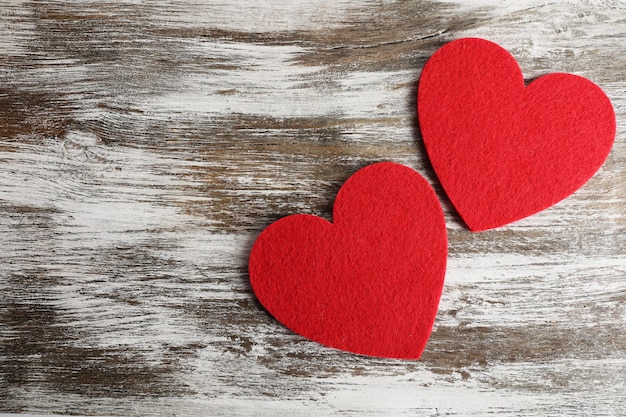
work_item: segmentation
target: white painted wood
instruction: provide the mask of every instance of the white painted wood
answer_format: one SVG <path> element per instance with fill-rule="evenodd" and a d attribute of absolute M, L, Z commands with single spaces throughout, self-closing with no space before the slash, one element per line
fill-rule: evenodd
<path fill-rule="evenodd" d="M 0 1 L 0 385 L 0 413 L 130 415 L 509 415 L 626 415 L 626 149 L 623 122 L 626 116 L 626 5 L 619 1 L 458 1 L 454 3 L 407 1 L 269 1 L 56 2 Z M 366 358 L 328 349 L 290 333 L 263 311 L 250 291 L 246 271 L 248 251 L 259 232 L 277 218 L 300 211 L 329 217 L 333 198 L 341 183 L 363 165 L 388 159 L 409 165 L 428 177 L 445 207 L 450 244 L 449 266 L 435 331 L 420 362 Z M 425 60 L 443 43 L 464 36 L 486 37 L 513 52 L 527 78 L 564 70 L 588 77 L 606 90 L 617 112 L 618 133 L 613 150 L 600 172 L 572 197 L 541 213 L 496 231 L 472 234 L 464 228 L 446 200 L 424 154 L 414 116 L 416 83 Z"/>

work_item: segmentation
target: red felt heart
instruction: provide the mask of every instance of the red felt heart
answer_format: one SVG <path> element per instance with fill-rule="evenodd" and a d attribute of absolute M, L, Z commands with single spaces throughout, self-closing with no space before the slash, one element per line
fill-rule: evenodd
<path fill-rule="evenodd" d="M 571 74 L 555 73 L 540 77 L 525 87 L 521 71 L 513 57 L 498 45 L 482 39 L 468 38 L 454 41 L 440 48 L 427 62 L 420 78 L 418 94 L 418 112 L 420 127 L 428 155 L 442 185 L 454 206 L 472 232 L 495 228 L 534 214 L 567 197 L 583 185 L 602 165 L 609 153 L 616 131 L 615 115 L 609 100 L 600 88 L 588 80 Z"/>
<path fill-rule="evenodd" d="M 364 167 L 348 179 L 339 191 L 333 209 L 333 224 L 319 217 L 303 214 L 285 217 L 267 227 L 256 240 L 250 254 L 249 271 L 251 285 L 260 302 L 276 319 L 295 332 L 324 345 L 360 354 L 382 357 L 416 359 L 421 355 L 432 329 L 443 285 L 447 255 L 447 239 L 443 213 L 434 192 L 425 179 L 412 169 L 390 162 L 383 162 Z"/>

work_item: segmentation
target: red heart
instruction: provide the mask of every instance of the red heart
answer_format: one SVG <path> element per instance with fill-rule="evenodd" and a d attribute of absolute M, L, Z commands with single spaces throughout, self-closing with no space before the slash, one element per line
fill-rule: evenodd
<path fill-rule="evenodd" d="M 383 357 L 418 359 L 425 346 L 433 325 L 443 285 L 447 255 L 447 239 L 443 213 L 434 192 L 425 179 L 411 168 L 385 161 L 365 167 L 349 178 L 339 191 L 333 209 L 334 224 L 319 217 L 303 214 L 285 217 L 267 227 L 257 239 L 250 254 L 249 271 L 251 285 L 260 302 L 277 320 L 295 332 L 324 345 L 360 354 Z"/>
<path fill-rule="evenodd" d="M 588 80 L 571 74 L 555 73 L 540 77 L 525 87 L 521 71 L 513 57 L 498 45 L 482 39 L 468 38 L 454 41 L 440 48 L 426 63 L 419 82 L 418 109 L 420 127 L 428 155 L 442 185 L 451 201 L 471 231 L 479 231 L 498 227 L 534 214 L 564 199 L 583 185 L 602 165 L 609 153 L 616 131 L 615 115 L 609 100 L 600 88 Z"/>

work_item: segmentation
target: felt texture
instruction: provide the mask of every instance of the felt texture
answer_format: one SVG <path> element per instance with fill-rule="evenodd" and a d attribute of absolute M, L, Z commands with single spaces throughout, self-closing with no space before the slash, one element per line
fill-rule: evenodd
<path fill-rule="evenodd" d="M 298 334 L 327 346 L 359 354 L 381 357 L 419 359 L 431 332 L 443 286 L 447 256 L 447 237 L 443 213 L 433 190 L 423 177 L 410 168 L 389 161 L 366 166 L 349 178 L 339 190 L 333 209 L 333 223 L 314 215 L 298 214 L 280 219 L 265 229 L 254 243 L 249 260 L 249 275 L 253 290 L 264 307 L 280 322 Z"/>
<path fill-rule="evenodd" d="M 564 199 L 584 184 L 601 166 L 609 154 L 616 132 L 615 114 L 609 99 L 600 88 L 587 79 L 572 74 L 554 73 L 540 77 L 525 87 L 522 73 L 514 58 L 500 46 L 482 39 L 466 38 L 451 42 L 441 48 L 427 61 L 419 81 L 417 102 L 419 123 L 426 149 L 440 182 L 457 211 L 472 231 L 480 231 L 499 227 L 536 213 Z"/>

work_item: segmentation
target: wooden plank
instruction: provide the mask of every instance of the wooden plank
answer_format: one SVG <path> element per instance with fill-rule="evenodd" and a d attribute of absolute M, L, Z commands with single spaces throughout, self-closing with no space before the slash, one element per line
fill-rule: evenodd
<path fill-rule="evenodd" d="M 0 412 L 126 415 L 305 415 L 626 415 L 626 172 L 625 132 L 621 122 L 626 116 L 626 7 L 620 1 L 458 1 L 454 3 L 415 1 L 290 1 L 35 2 L 0 1 Z M 433 184 L 445 208 L 450 244 L 449 267 L 435 330 L 421 361 L 413 362 L 366 358 L 324 348 L 289 332 L 264 312 L 250 291 L 246 270 L 248 253 L 256 236 L 269 223 L 287 214 L 306 212 L 330 218 L 333 198 L 342 182 L 363 165 L 382 160 L 398 161 L 419 170 Z M 425 60 L 445 42 L 464 36 L 488 37 L 513 52 L 528 79 L 556 70 L 590 77 L 608 93 L 618 115 L 618 133 L 613 150 L 600 172 L 577 193 L 548 210 L 498 230 L 473 235 L 464 228 L 440 188 L 423 150 L 415 115 L 416 83 Z"/>

